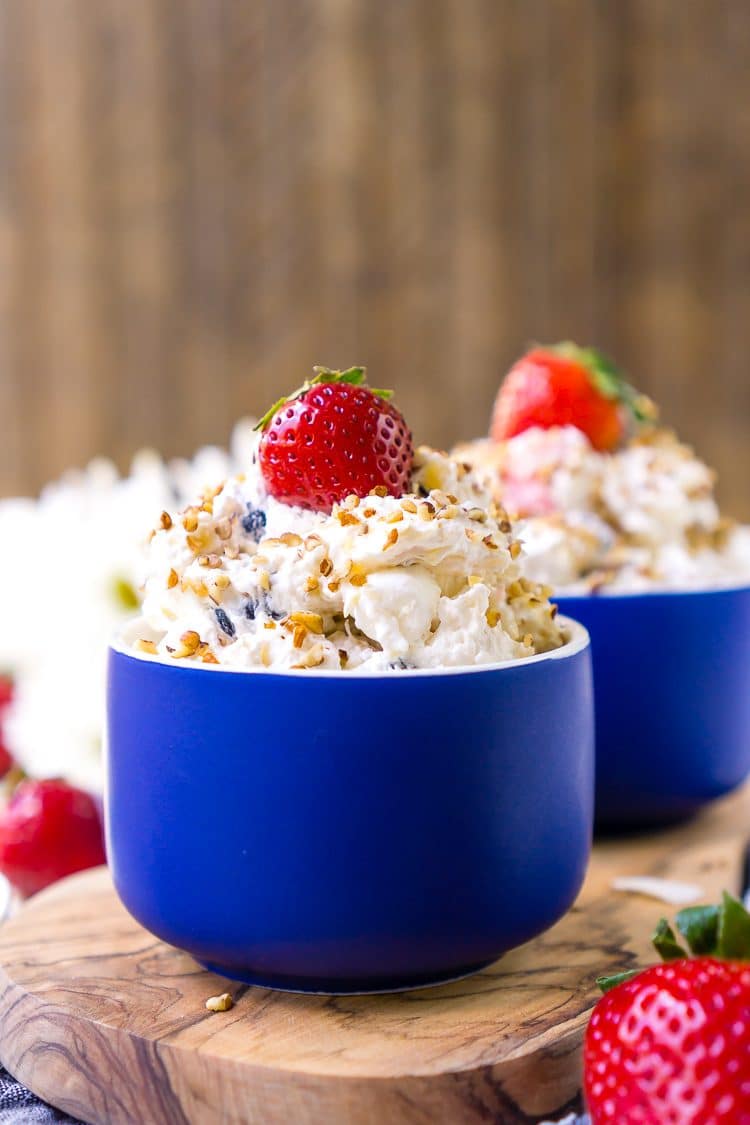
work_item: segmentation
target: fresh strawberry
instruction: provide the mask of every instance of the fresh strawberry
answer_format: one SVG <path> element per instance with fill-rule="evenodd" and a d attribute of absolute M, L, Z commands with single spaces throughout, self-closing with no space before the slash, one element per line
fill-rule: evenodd
<path fill-rule="evenodd" d="M 548 347 L 536 347 L 520 358 L 510 370 L 499 390 L 494 407 L 490 436 L 497 441 L 505 440 L 532 427 L 548 428 L 569 425 L 575 426 L 587 436 L 596 450 L 610 451 L 616 448 L 626 433 L 629 416 L 637 421 L 654 420 L 655 408 L 646 397 L 637 393 L 624 379 L 614 365 L 595 349 L 579 347 L 572 343 L 562 343 Z"/>
<path fill-rule="evenodd" d="M 105 856 L 101 821 L 95 802 L 90 795 L 59 780 L 29 780 L 19 783 L 5 809 L 0 812 L 0 869 L 23 896 L 31 895 L 68 874 L 105 863 Z"/>
<path fill-rule="evenodd" d="M 413 459 L 412 437 L 402 415 L 389 401 L 391 392 L 371 389 L 365 384 L 365 368 L 352 368 L 342 372 L 316 367 L 314 377 L 290 396 L 277 402 L 257 426 L 263 431 L 259 448 L 260 465 L 268 492 L 280 501 L 309 509 L 328 512 L 349 494 L 365 496 L 375 487 L 383 487 L 393 496 L 401 496 L 408 489 Z"/>
<path fill-rule="evenodd" d="M 10 677 L 0 674 L 0 778 L 4 777 L 13 764 L 13 759 L 7 747 L 4 732 L 4 724 L 5 714 L 13 696 L 13 683 Z"/>
<path fill-rule="evenodd" d="M 721 907 L 692 907 L 678 913 L 675 923 L 695 956 L 692 960 L 664 919 L 654 935 L 654 944 L 667 963 L 599 982 L 607 992 L 594 1009 L 586 1034 L 584 1050 L 584 1078 L 586 1098 L 593 1125 L 750 1125 L 750 916 L 739 901 L 725 893 Z"/>

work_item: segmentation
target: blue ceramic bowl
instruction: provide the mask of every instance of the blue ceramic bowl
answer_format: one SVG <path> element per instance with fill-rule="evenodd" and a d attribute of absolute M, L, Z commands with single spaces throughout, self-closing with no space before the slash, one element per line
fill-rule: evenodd
<path fill-rule="evenodd" d="M 704 804 L 736 787 L 750 772 L 750 587 L 724 590 L 597 595 L 556 598 L 561 610 L 581 621 L 590 632 L 594 665 L 596 728 L 596 825 L 622 827 L 668 823 L 689 816 Z"/>
<path fill-rule="evenodd" d="M 374 676 L 336 672 L 250 672 L 162 663 L 113 646 L 109 658 L 106 816 L 108 852 L 115 884 L 124 905 L 143 926 L 222 975 L 270 988 L 337 993 L 399 989 L 450 979 L 479 969 L 554 923 L 570 906 L 582 882 L 589 854 L 593 807 L 593 719 L 589 645 L 585 630 L 571 621 L 569 643 L 553 653 L 491 667 Z"/>

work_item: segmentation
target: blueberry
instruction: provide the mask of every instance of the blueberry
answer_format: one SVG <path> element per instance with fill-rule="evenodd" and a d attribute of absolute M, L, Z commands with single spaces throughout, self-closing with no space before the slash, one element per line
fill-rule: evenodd
<path fill-rule="evenodd" d="M 276 621 L 281 620 L 287 616 L 286 612 L 277 609 L 272 602 L 268 593 L 263 591 L 262 598 L 263 603 L 262 607 L 267 616 Z"/>
<path fill-rule="evenodd" d="M 241 521 L 244 531 L 252 538 L 254 542 L 259 543 L 264 535 L 266 524 L 266 515 L 264 511 L 254 508 L 251 503 L 247 503 L 247 513 Z"/>
<path fill-rule="evenodd" d="M 247 619 L 252 621 L 255 620 L 258 604 L 254 599 L 250 598 L 245 605 L 245 615 Z"/>
<path fill-rule="evenodd" d="M 218 623 L 221 629 L 230 637 L 235 637 L 236 629 L 234 624 L 224 610 L 220 608 L 216 608 L 214 612 Z"/>

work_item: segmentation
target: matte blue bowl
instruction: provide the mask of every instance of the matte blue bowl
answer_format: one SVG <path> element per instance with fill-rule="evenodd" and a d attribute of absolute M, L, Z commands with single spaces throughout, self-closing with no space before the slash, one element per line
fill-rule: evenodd
<path fill-rule="evenodd" d="M 567 910 L 581 886 L 589 854 L 593 811 L 593 718 L 589 643 L 584 629 L 569 622 L 571 641 L 554 653 L 484 668 L 370 676 L 353 673 L 236 671 L 159 662 L 112 647 L 109 661 L 106 817 L 108 853 L 116 888 L 125 906 L 142 925 L 219 974 L 262 986 L 302 991 L 345 993 L 413 987 L 470 974 L 547 928 Z"/>
<path fill-rule="evenodd" d="M 596 728 L 596 826 L 615 828 L 669 823 L 690 816 L 704 804 L 736 787 L 750 773 L 750 587 L 725 590 L 597 595 L 556 598 L 561 610 L 581 621 L 590 632 L 594 665 Z"/>

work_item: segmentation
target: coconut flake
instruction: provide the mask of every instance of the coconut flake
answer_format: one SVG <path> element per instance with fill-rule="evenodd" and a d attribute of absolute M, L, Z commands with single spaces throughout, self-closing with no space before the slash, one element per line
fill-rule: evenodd
<path fill-rule="evenodd" d="M 639 894 L 654 898 L 674 906 L 684 906 L 695 902 L 705 897 L 704 889 L 699 885 L 656 877 L 646 876 L 616 877 L 611 884 L 614 890 Z"/>

